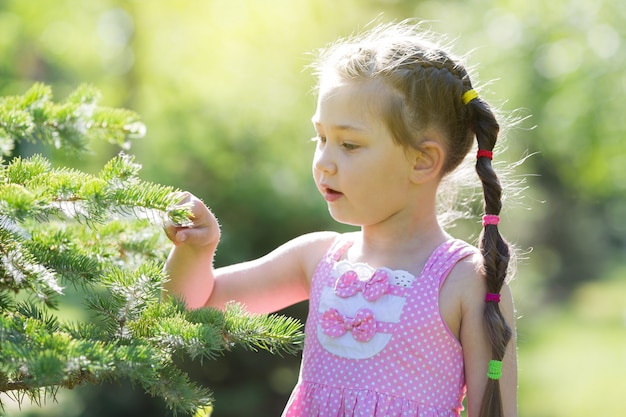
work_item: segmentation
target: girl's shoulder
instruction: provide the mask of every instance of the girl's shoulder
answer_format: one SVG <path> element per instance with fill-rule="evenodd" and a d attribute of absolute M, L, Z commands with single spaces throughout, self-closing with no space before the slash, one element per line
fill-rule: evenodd
<path fill-rule="evenodd" d="M 457 296 L 459 300 L 475 299 L 482 300 L 486 291 L 486 285 L 482 269 L 482 256 L 477 248 L 467 244 L 468 249 L 474 249 L 469 255 L 464 257 L 457 262 L 452 269 L 446 279 L 444 284 L 447 288 L 447 291 Z"/>
<path fill-rule="evenodd" d="M 305 234 L 295 238 L 288 244 L 291 246 L 306 251 L 314 250 L 314 253 L 323 252 L 322 255 L 333 247 L 333 245 L 339 245 L 354 242 L 357 237 L 359 232 L 353 232 L 341 233 L 333 231 L 319 231 Z"/>
<path fill-rule="evenodd" d="M 331 231 L 320 231 L 316 232 L 313 232 L 298 236 L 289 242 L 289 245 L 300 250 L 325 250 L 342 236 L 340 233 Z"/>
<path fill-rule="evenodd" d="M 342 236 L 341 233 L 329 231 L 319 231 L 305 234 L 295 238 L 287 244 L 291 251 L 295 252 L 308 276 L 311 277 L 314 270 L 322 259 L 335 243 L 339 241 Z"/>
<path fill-rule="evenodd" d="M 483 269 L 483 259 L 482 255 L 478 249 L 474 247 L 475 251 L 472 254 L 460 260 L 450 272 L 444 284 L 447 287 L 446 292 L 456 298 L 460 305 L 464 315 L 468 313 L 477 315 L 481 317 L 481 322 L 485 303 L 485 295 L 487 292 L 487 284 Z M 501 292 L 503 304 L 512 302 L 509 285 L 505 282 L 502 287 Z"/>

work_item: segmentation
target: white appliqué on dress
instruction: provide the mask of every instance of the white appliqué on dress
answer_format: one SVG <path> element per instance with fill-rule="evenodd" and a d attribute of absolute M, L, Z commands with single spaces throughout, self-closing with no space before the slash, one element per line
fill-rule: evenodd
<path fill-rule="evenodd" d="M 321 345 L 328 351 L 338 356 L 353 359 L 366 359 L 379 353 L 390 342 L 393 323 L 399 323 L 406 301 L 405 297 L 397 295 L 402 289 L 411 287 L 415 278 L 412 274 L 401 270 L 394 271 L 387 268 L 375 269 L 363 263 L 353 263 L 343 260 L 334 265 L 331 274 L 334 285 L 322 289 L 319 306 L 320 322 L 317 327 L 317 337 Z"/>

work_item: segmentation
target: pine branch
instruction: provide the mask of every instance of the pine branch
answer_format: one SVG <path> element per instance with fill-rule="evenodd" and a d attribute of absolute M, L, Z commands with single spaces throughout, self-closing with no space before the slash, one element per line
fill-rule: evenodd
<path fill-rule="evenodd" d="M 125 379 L 162 398 L 173 411 L 191 413 L 206 409 L 212 403 L 208 390 L 195 384 L 176 364 L 175 358 L 184 355 L 202 362 L 223 354 L 234 345 L 280 353 L 293 353 L 301 348 L 303 338 L 301 324 L 295 320 L 278 316 L 248 315 L 241 306 L 230 304 L 225 312 L 209 309 L 187 311 L 183 303 L 172 299 L 162 300 L 160 296 L 166 276 L 163 267 L 170 245 L 161 229 L 165 217 L 182 224 L 188 222 L 189 208 L 177 206 L 176 189 L 140 180 L 141 165 L 130 155 L 123 153 L 112 159 L 95 175 L 64 167 L 56 168 L 44 156 L 16 157 L 6 162 L 1 155 L 9 155 L 16 141 L 39 141 L 61 148 L 84 152 L 92 139 L 105 140 L 126 147 L 130 138 L 142 136 L 145 129 L 134 112 L 97 106 L 100 94 L 91 87 L 82 86 L 60 104 L 53 103 L 50 87 L 37 84 L 23 96 L 0 98 L 0 293 L 0 392 L 8 393 L 20 401 L 27 397 L 36 402 L 47 396 L 55 396 L 58 389 Z M 58 312 L 72 303 L 65 294 L 68 285 L 76 290 L 85 314 L 76 320 L 61 320 Z"/>
<path fill-rule="evenodd" d="M 97 105 L 101 95 L 94 87 L 87 85 L 80 86 L 61 103 L 53 103 L 51 87 L 36 83 L 24 96 L 12 96 L 0 98 L 0 153 L 6 155 L 13 149 L 15 141 L 39 142 L 78 153 L 87 151 L 90 140 L 105 140 L 127 148 L 130 139 L 145 136 L 145 127 L 139 120 L 139 116 L 130 110 L 109 108 Z"/>
<path fill-rule="evenodd" d="M 0 227 L 0 290 L 11 290 L 17 292 L 23 289 L 28 289 L 33 292 L 38 299 L 42 300 L 52 306 L 54 295 L 62 293 L 62 287 L 58 284 L 55 273 L 41 265 L 33 255 L 15 236 Z"/>
<path fill-rule="evenodd" d="M 293 354 L 300 350 L 304 341 L 304 336 L 302 332 L 302 325 L 298 320 L 288 317 L 277 315 L 249 315 L 242 306 L 238 304 L 231 303 L 227 307 L 225 314 L 226 331 L 227 343 L 241 345 L 254 350 L 260 349 L 279 354 L 283 352 Z"/>
<path fill-rule="evenodd" d="M 141 166 L 134 161 L 134 157 L 122 153 L 110 161 L 98 176 L 88 174 L 68 168 L 52 168 L 49 162 L 39 155 L 26 159 L 16 158 L 0 171 L 0 202 L 4 216 L 22 221 L 34 217 L 43 221 L 53 216 L 63 219 L 71 218 L 83 222 L 103 222 L 117 216 L 149 219 L 156 223 L 162 222 L 164 213 L 168 214 L 173 220 L 186 221 L 188 213 L 184 208 L 173 208 L 176 202 L 174 187 L 164 186 L 140 180 L 137 175 Z"/>

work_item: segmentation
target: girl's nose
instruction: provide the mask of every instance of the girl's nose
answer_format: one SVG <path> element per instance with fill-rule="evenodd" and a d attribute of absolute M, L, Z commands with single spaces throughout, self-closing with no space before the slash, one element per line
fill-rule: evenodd
<path fill-rule="evenodd" d="M 322 172 L 326 174 L 332 174 L 336 173 L 337 169 L 336 163 L 334 162 L 327 145 L 322 148 L 318 145 L 315 152 L 313 160 L 313 169 L 316 171 Z"/>

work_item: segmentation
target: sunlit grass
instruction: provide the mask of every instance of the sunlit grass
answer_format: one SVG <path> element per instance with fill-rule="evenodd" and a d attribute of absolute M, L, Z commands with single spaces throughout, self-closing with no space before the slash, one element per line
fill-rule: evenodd
<path fill-rule="evenodd" d="M 575 294 L 570 304 L 564 308 L 538 313 L 520 332 L 520 356 L 519 360 L 520 376 L 520 415 L 538 417 L 581 417 L 605 415 L 618 416 L 626 415 L 626 404 L 624 400 L 624 377 L 626 373 L 626 324 L 624 315 L 626 311 L 626 279 L 615 279 L 607 282 L 591 283 L 583 286 Z"/>

